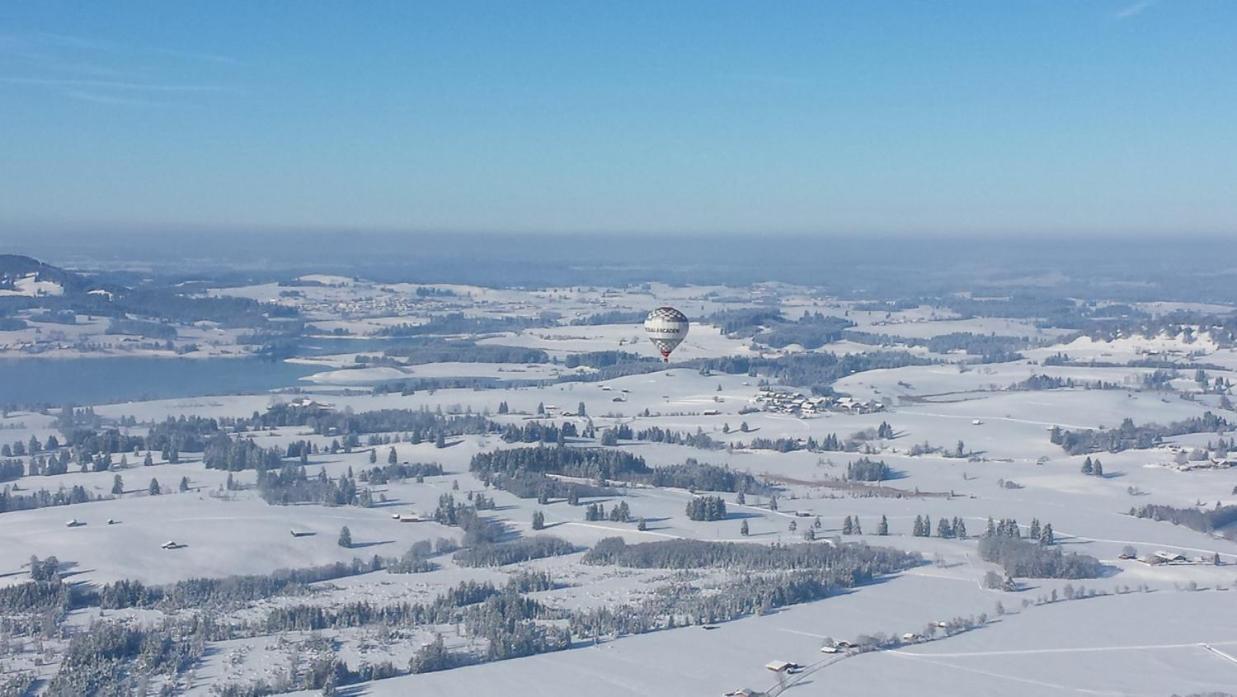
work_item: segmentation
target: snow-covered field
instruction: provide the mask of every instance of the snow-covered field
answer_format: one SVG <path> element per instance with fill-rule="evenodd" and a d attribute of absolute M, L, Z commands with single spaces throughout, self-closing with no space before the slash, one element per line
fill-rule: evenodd
<path fill-rule="evenodd" d="M 573 554 L 490 568 L 462 568 L 447 554 L 433 557 L 438 568 L 418 574 L 374 570 L 217 611 L 217 619 L 250 628 L 274 609 L 310 605 L 328 610 L 361 600 L 379 607 L 429 601 L 464 581 L 504 583 L 521 570 L 546 571 L 559 586 L 528 594 L 561 614 L 640 602 L 687 582 L 713 592 L 735 569 L 665 570 L 586 565 L 581 551 L 615 535 L 630 544 L 686 538 L 763 545 L 800 543 L 811 529 L 817 544 L 861 543 L 920 553 L 922 564 L 829 597 L 703 628 L 691 617 L 685 627 L 599 641 L 576 635 L 569 650 L 418 675 L 406 674 L 410 658 L 439 634 L 449 649 L 476 651 L 481 645 L 459 623 L 415 626 L 372 623 L 316 630 L 258 632 L 213 640 L 176 684 L 188 694 L 213 695 L 223 686 L 289 679 L 285 691 L 299 689 L 311 653 L 326 650 L 351 668 L 388 660 L 402 675 L 342 688 L 340 695 L 717 695 L 743 687 L 780 692 L 779 677 L 762 666 L 772 660 L 794 661 L 807 669 L 784 678 L 792 695 L 1156 695 L 1233 691 L 1237 683 L 1237 543 L 1219 534 L 1128 515 L 1146 503 L 1202 511 L 1237 504 L 1237 469 L 1181 470 L 1191 450 L 1225 461 L 1218 432 L 1166 435 L 1150 447 L 1095 452 L 1104 476 L 1083 475 L 1084 456 L 1050 442 L 1050 428 L 1080 431 L 1180 422 L 1210 413 L 1235 421 L 1226 389 L 1203 391 L 1188 363 L 1206 362 L 1208 378 L 1233 378 L 1237 353 L 1206 336 L 1142 336 L 1052 343 L 1065 334 L 1022 319 L 961 318 L 937 308 L 868 312 L 791 289 L 780 296 L 787 317 L 806 311 L 848 315 L 861 331 L 918 339 L 960 332 L 1029 337 L 1037 344 L 1018 361 L 983 364 L 964 356 L 915 353 L 940 362 L 852 373 L 831 384 L 835 392 L 883 404 L 881 412 L 853 413 L 839 409 L 803 416 L 764 410 L 757 398 L 765 376 L 707 373 L 683 365 L 603 380 L 562 381 L 594 369 L 564 367 L 570 355 L 610 350 L 651 353 L 637 324 L 569 325 L 594 313 L 646 309 L 655 299 L 703 313 L 754 305 L 768 288 L 676 287 L 507 290 L 441 285 L 431 294 L 412 284 L 375 284 L 345 277 L 307 276 L 292 285 L 267 284 L 210 291 L 297 306 L 325 333 L 339 330 L 359 339 L 391 325 L 423 323 L 450 312 L 489 318 L 559 312 L 560 324 L 469 336 L 478 343 L 544 349 L 556 362 L 534 364 L 453 362 L 356 367 L 356 355 L 379 355 L 379 349 L 297 359 L 322 370 L 278 391 L 95 404 L 101 428 L 139 437 L 170 416 L 243 420 L 297 400 L 343 416 L 391 409 L 486 417 L 501 427 L 570 424 L 577 430 L 564 447 L 597 448 L 604 430 L 621 426 L 709 437 L 716 448 L 624 439 L 610 448 L 640 456 L 651 466 L 677 465 L 692 459 L 751 474 L 776 488 L 777 507 L 762 493 L 710 492 L 612 482 L 614 493 L 581 503 L 627 504 L 633 521 L 584 520 L 584 508 L 555 497 L 543 503 L 489 487 L 468 469 L 476 454 L 532 444 L 504 441 L 496 431 L 413 440 L 406 431 L 364 433 L 349 450 L 330 451 L 346 434 L 304 424 L 251 429 L 236 437 L 283 452 L 303 440 L 319 449 L 306 457 L 305 475 L 337 480 L 389 462 L 439 464 L 444 474 L 366 484 L 375 505 L 269 504 L 258 495 L 256 471 L 207 469 L 200 451 L 186 449 L 175 464 L 142 449 L 113 454 L 110 468 L 10 478 L 6 496 L 79 488 L 96 501 L 0 512 L 0 589 L 28 582 L 30 557 L 57 557 L 64 581 L 95 589 L 126 578 L 154 585 L 402 555 L 415 543 L 464 539 L 460 528 L 432 522 L 400 523 L 392 514 L 430 514 L 447 493 L 461 503 L 478 492 L 495 501 L 482 515 L 502 524 L 508 539 L 531 536 L 534 513 L 544 515 L 546 532 L 578 547 Z M 985 588 L 985 575 L 1000 568 L 980 558 L 977 539 L 990 518 L 1052 524 L 1057 549 L 1093 556 L 1104 565 L 1100 577 L 1077 580 L 1021 577 L 1012 591 Z M 154 625 L 166 614 L 158 608 L 112 610 L 95 605 L 72 609 L 44 651 L 17 629 L 1 643 L 0 672 L 29 669 L 50 680 L 68 639 L 102 618 Z M 851 641 L 862 635 L 920 633 L 932 622 L 982 615 L 989 621 L 968 631 L 852 655 L 820 653 L 825 638 Z M 2 458 L 30 463 L 14 444 L 68 438 L 52 410 L 0 415 Z M 675 360 L 782 354 L 702 322 L 674 355 Z M 397 379 L 494 378 L 494 387 L 423 389 L 407 394 L 373 392 L 369 387 Z M 913 536 L 913 522 L 918 517 L 965 521 L 968 539 Z M 847 465 L 864 457 L 886 462 L 893 475 L 878 486 L 846 480 Z M 684 509 L 697 493 L 717 493 L 728 505 L 722 520 L 690 521 Z M 1124 365 L 1148 357 L 1182 364 L 1163 390 L 1148 385 L 1153 368 Z M 1075 381 L 1074 387 L 1010 391 L 1010 386 L 1036 375 Z M 67 345 L 105 330 L 99 320 L 83 320 L 62 330 Z M 1140 559 L 1159 551 L 1182 553 L 1182 563 L 1155 565 L 1125 557 L 1130 545 Z M 881 348 L 840 340 L 817 350 L 861 355 Z M 230 339 L 203 325 L 192 338 L 222 351 Z M 833 436 L 856 443 L 849 451 L 804 449 Z M 42 326 L 0 334 L 0 344 L 29 341 Z M 794 444 L 788 451 L 752 447 L 757 438 Z M 1042 365 L 1058 352 L 1090 365 Z M 863 533 L 843 535 L 845 520 L 859 519 Z M 337 544 L 343 526 L 351 532 L 352 548 Z M 1099 595 L 1074 599 L 1080 586 Z M 876 534 L 883 516 L 890 534 Z"/>

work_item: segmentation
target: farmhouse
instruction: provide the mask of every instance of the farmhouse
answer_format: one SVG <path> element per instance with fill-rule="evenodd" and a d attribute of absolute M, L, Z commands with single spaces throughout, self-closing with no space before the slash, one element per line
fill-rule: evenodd
<path fill-rule="evenodd" d="M 1184 554 L 1177 552 L 1172 552 L 1161 550 L 1156 550 L 1148 559 L 1148 563 L 1155 564 L 1182 564 L 1189 563 L 1188 559 Z"/>

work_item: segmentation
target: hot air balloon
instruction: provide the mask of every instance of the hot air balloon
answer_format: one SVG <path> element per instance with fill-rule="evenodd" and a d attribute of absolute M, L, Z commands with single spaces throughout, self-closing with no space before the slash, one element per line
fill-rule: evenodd
<path fill-rule="evenodd" d="M 673 307 L 663 306 L 652 310 L 647 316 L 644 323 L 644 328 L 649 338 L 662 355 L 664 361 L 668 362 L 670 354 L 683 340 L 687 334 L 689 327 L 689 321 L 683 313 Z"/>

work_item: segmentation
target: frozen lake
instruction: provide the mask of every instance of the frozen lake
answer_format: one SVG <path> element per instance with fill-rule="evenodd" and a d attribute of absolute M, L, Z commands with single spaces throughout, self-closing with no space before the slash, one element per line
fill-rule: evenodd
<path fill-rule="evenodd" d="M 109 357 L 105 358 L 34 358 L 0 359 L 0 404 L 10 405 L 47 404 L 94 404 L 149 399 L 259 392 L 279 387 L 295 385 L 299 377 L 316 372 L 315 367 L 257 358 L 213 359 L 183 359 L 152 357 Z"/>

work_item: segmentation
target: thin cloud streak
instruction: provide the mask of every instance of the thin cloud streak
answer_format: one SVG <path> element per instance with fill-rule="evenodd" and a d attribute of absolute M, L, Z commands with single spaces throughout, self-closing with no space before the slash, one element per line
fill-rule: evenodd
<path fill-rule="evenodd" d="M 88 88 L 123 91 L 150 92 L 199 93 L 206 92 L 214 93 L 236 91 L 232 88 L 218 85 L 208 85 L 141 83 L 105 80 L 69 79 L 25 77 L 0 77 L 0 83 L 18 85 L 53 87 Z"/>
<path fill-rule="evenodd" d="M 27 33 L 0 33 L 0 59 L 7 58 L 6 75 L 0 74 L 0 86 L 42 88 L 57 96 L 100 104 L 140 106 L 169 106 L 182 103 L 149 98 L 154 95 L 220 94 L 239 91 L 208 76 L 204 82 L 193 82 L 170 73 L 199 72 L 205 67 L 213 73 L 224 66 L 239 65 L 238 61 L 226 56 L 155 47 L 127 45 L 111 40 L 45 32 Z"/>
<path fill-rule="evenodd" d="M 722 77 L 729 81 L 767 86 L 788 87 L 797 87 L 811 85 L 814 81 L 809 78 L 790 75 L 759 73 L 726 73 Z"/>
<path fill-rule="evenodd" d="M 158 47 L 144 46 L 131 46 L 116 42 L 70 35 L 43 32 L 36 35 L 51 43 L 62 46 L 111 53 L 148 54 L 161 55 L 189 60 L 231 65 L 239 65 L 240 61 L 232 57 L 218 54 L 203 53 Z"/>
<path fill-rule="evenodd" d="M 61 92 L 63 96 L 81 101 L 99 104 L 150 107 L 176 106 L 171 102 L 150 100 L 101 94 L 78 90 L 66 90 Z"/>
<path fill-rule="evenodd" d="M 1121 20 L 1129 19 L 1137 16 L 1158 3 L 1158 0 L 1139 0 L 1139 1 L 1124 7 L 1120 9 L 1113 14 L 1114 19 Z"/>

